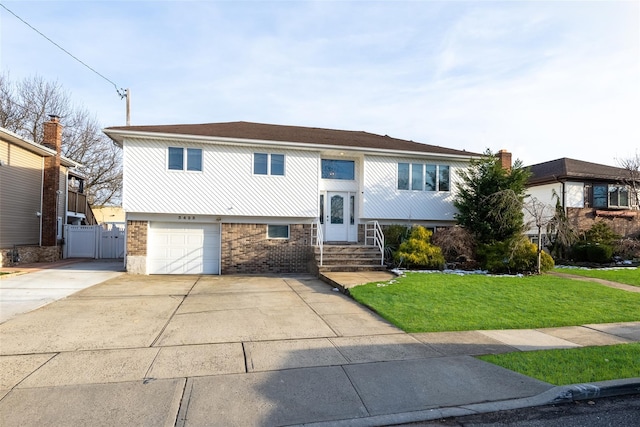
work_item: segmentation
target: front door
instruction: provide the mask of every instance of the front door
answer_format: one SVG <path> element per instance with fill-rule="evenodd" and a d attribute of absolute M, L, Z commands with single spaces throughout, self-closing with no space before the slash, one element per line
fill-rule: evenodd
<path fill-rule="evenodd" d="M 350 213 L 348 193 L 344 192 L 327 192 L 327 207 L 325 211 L 325 241 L 348 241 L 348 233 L 350 221 Z"/>

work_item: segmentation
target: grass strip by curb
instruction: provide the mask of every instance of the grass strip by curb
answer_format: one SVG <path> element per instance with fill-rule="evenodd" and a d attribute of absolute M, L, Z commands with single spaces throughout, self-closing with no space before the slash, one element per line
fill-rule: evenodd
<path fill-rule="evenodd" d="M 480 359 L 539 380 L 556 385 L 564 385 L 630 378 L 640 378 L 640 343 L 629 343 L 616 345 L 533 351 L 529 352 L 517 352 L 493 355 L 477 356 Z"/>

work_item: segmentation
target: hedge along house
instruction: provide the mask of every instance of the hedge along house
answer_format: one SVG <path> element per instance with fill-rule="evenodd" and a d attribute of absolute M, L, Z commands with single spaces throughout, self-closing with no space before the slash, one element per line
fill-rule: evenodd
<path fill-rule="evenodd" d="M 111 127 L 103 131 L 123 149 L 123 202 L 127 223 L 127 271 L 140 274 L 209 274 L 313 272 L 314 243 L 365 244 L 366 227 L 398 223 L 410 225 L 418 223 L 432 228 L 454 224 L 453 198 L 458 184 L 458 170 L 479 154 L 361 132 L 240 122 L 223 123 Z"/>

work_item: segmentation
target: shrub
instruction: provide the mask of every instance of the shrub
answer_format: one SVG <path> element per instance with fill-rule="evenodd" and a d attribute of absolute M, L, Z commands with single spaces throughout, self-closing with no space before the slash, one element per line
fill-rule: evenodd
<path fill-rule="evenodd" d="M 410 232 L 410 228 L 406 226 L 394 224 L 394 225 L 385 226 L 383 229 L 383 233 L 385 238 L 385 244 L 392 248 L 395 250 L 399 247 L 401 243 L 405 241 L 409 236 Z"/>
<path fill-rule="evenodd" d="M 386 260 L 390 260 L 394 258 L 395 253 L 403 242 L 409 237 L 410 232 L 410 228 L 406 226 L 394 224 L 395 225 L 384 226 L 383 231 L 385 242 L 384 255 Z"/>
<path fill-rule="evenodd" d="M 431 241 L 433 244 L 440 247 L 447 262 L 459 261 L 462 257 L 467 260 L 474 258 L 475 249 L 473 236 L 464 228 L 460 226 L 454 226 L 452 227 L 442 228 L 438 229 L 433 235 Z"/>
<path fill-rule="evenodd" d="M 636 239 L 627 238 L 618 240 L 613 243 L 613 254 L 623 259 L 631 260 L 634 259 L 640 259 L 640 240 Z"/>
<path fill-rule="evenodd" d="M 621 238 L 621 236 L 617 235 L 610 227 L 609 225 L 602 221 L 599 221 L 592 225 L 592 226 L 589 230 L 585 232 L 585 240 L 588 242 L 610 245 L 616 240 Z"/>
<path fill-rule="evenodd" d="M 484 269 L 496 274 L 507 273 L 511 274 L 518 273 L 528 274 L 535 273 L 537 269 L 537 246 L 523 236 L 511 240 L 484 245 L 478 248 L 478 254 Z M 553 258 L 545 252 L 542 252 L 540 270 L 543 272 L 551 270 L 554 266 Z"/>
<path fill-rule="evenodd" d="M 572 253 L 574 260 L 578 262 L 607 263 L 611 262 L 613 254 L 613 249 L 610 245 L 583 241 L 576 244 L 572 247 Z"/>
<path fill-rule="evenodd" d="M 412 228 L 409 238 L 400 245 L 394 257 L 398 263 L 402 263 L 408 268 L 443 269 L 445 261 L 440 248 L 430 243 L 432 233 L 420 225 Z"/>

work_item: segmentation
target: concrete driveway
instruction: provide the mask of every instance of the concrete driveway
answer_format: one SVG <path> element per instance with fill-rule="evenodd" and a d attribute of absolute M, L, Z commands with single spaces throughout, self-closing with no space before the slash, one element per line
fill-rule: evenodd
<path fill-rule="evenodd" d="M 124 273 L 123 260 L 65 260 L 57 263 L 42 264 L 43 267 L 20 267 L 6 270 L 16 272 L 7 276 L 0 276 L 0 323 L 5 321 L 19 314 L 28 312 L 72 294 L 78 291 L 118 276 Z"/>
<path fill-rule="evenodd" d="M 534 396 L 550 389 L 550 385 L 483 362 L 462 353 L 459 345 L 450 356 L 433 342 L 408 335 L 313 276 L 137 276 L 122 274 L 31 312 L 14 317 L 0 325 L 0 425 L 225 425 L 282 425 L 363 421 L 365 425 L 387 424 L 405 412 L 417 416 L 444 406 L 457 406 Z M 474 353 L 484 346 L 492 352 L 516 350 L 486 336 L 481 342 L 468 345 Z"/>

